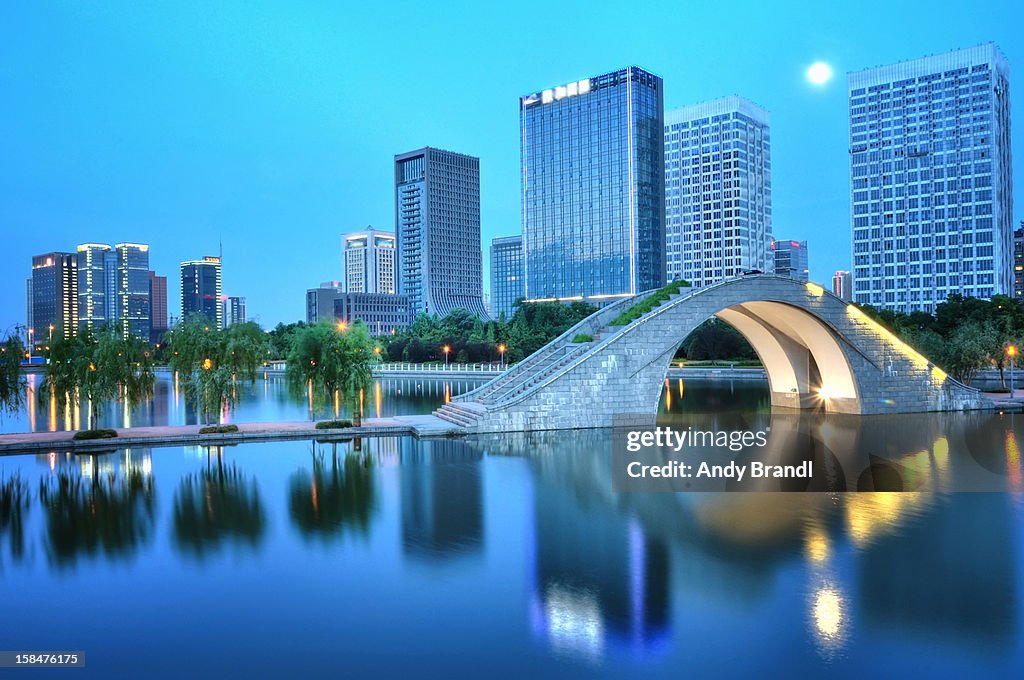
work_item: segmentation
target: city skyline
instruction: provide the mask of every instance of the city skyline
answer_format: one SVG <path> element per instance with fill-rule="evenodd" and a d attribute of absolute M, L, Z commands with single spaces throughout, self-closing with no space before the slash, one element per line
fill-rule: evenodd
<path fill-rule="evenodd" d="M 9 9 L 0 52 L 13 67 L 0 76 L 15 105 L 0 115 L 0 122 L 22 132 L 10 144 L 11 163 L 1 174 L 0 218 L 14 227 L 7 252 L 13 259 L 0 278 L 7 293 L 0 302 L 0 326 L 24 322 L 24 262 L 37 253 L 69 250 L 88 239 L 111 244 L 132 239 L 152 244 L 151 270 L 167 273 L 196 250 L 211 252 L 222 237 L 232 266 L 225 289 L 246 291 L 251 315 L 266 325 L 303 318 L 296 294 L 280 283 L 304 271 L 308 281 L 341 278 L 332 244 L 346 224 L 391 224 L 391 160 L 395 152 L 428 144 L 481 157 L 482 241 L 519 231 L 517 106 L 512 99 L 539 86 L 631 64 L 643 65 L 665 80 L 665 109 L 736 93 L 760 103 L 772 114 L 774 231 L 812 244 L 811 280 L 827 281 L 836 269 L 851 269 L 850 254 L 846 88 L 844 73 L 994 41 L 1014 66 L 1024 62 L 1012 29 L 1021 10 L 993 3 L 976 11 L 974 22 L 956 22 L 938 6 L 925 15 L 908 8 L 886 6 L 887 24 L 869 23 L 870 7 L 851 18 L 839 12 L 804 18 L 797 31 L 791 9 L 752 9 L 746 33 L 756 39 L 719 47 L 713 42 L 674 54 L 668 34 L 684 17 L 669 5 L 643 10 L 647 23 L 664 18 L 648 37 L 631 28 L 614 41 L 591 45 L 582 29 L 558 44 L 532 36 L 533 54 L 502 55 L 508 39 L 486 20 L 469 43 L 438 47 L 423 58 L 438 69 L 421 81 L 400 81 L 399 59 L 372 48 L 367 57 L 381 62 L 365 76 L 355 76 L 345 57 L 328 44 L 345 32 L 340 19 L 321 7 L 271 30 L 227 13 L 212 19 L 203 35 L 189 38 L 190 23 L 209 18 L 200 7 L 189 8 L 164 32 L 158 9 L 57 7 L 45 20 L 35 7 Z M 386 99 L 377 122 L 337 109 L 338 104 L 360 89 Z M 575 20 L 604 36 L 616 24 L 607 11 L 581 18 L 569 9 L 549 9 L 552 22 Z M 446 7 L 431 17 L 417 15 L 390 28 L 398 36 L 453 19 L 460 10 Z M 270 136 L 246 150 L 277 115 L 312 130 L 310 137 Z M 803 71 L 818 59 L 832 64 L 836 76 L 822 87 L 808 84 Z M 761 23 L 772 27 L 772 40 L 791 38 L 784 53 L 764 55 Z M 53 26 L 81 25 L 88 29 L 57 45 Z M 283 277 L 265 277 L 260 265 L 266 252 L 273 252 Z M 719 10 L 697 8 L 686 21 L 712 21 Z M 270 108 L 265 116 L 246 109 L 249 93 Z M 126 49 L 138 52 L 139 63 L 124 67 L 116 57 Z M 515 64 L 514 73 L 499 82 L 483 74 Z M 503 22 L 519 27 L 530 13 L 520 7 Z M 163 60 L 184 74 L 160 80 Z M 445 72 L 440 65 L 463 62 L 475 55 L 458 74 Z M 251 57 L 267 68 L 258 75 L 243 67 Z M 185 92 L 197 106 L 166 105 Z M 356 13 L 355 24 L 372 27 L 375 16 Z M 909 36 L 898 27 L 905 19 L 922 29 Z M 127 19 L 137 19 L 137 35 L 121 31 Z M 215 107 L 202 105 L 226 87 L 225 97 Z M 254 49 L 264 39 L 276 47 L 267 55 Z M 99 87 L 108 78 L 133 88 Z M 375 28 L 354 44 L 381 38 Z M 289 97 L 274 97 L 272 85 L 288 89 Z M 1015 224 L 1024 205 L 1017 188 Z M 416 124 L 404 112 L 416 101 Z M 41 122 L 30 119 L 40 110 L 49 111 Z M 1012 132 L 1021 150 L 1021 125 Z M 296 65 L 316 67 L 307 76 Z M 860 30 L 865 40 L 848 38 Z"/>

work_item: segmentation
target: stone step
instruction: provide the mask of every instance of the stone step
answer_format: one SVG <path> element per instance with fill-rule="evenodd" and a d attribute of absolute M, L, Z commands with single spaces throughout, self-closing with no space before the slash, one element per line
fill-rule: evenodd
<path fill-rule="evenodd" d="M 443 407 L 434 411 L 433 415 L 449 422 L 465 427 L 469 427 L 476 423 L 478 419 L 453 410 L 447 410 Z"/>

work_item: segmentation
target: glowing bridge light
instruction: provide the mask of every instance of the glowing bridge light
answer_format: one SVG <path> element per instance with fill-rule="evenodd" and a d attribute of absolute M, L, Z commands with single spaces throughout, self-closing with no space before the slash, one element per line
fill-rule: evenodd
<path fill-rule="evenodd" d="M 832 393 L 826 386 L 822 386 L 818 391 L 818 395 L 820 399 L 824 400 L 828 400 L 832 397 Z"/>
<path fill-rule="evenodd" d="M 927 367 L 931 366 L 931 362 L 926 358 L 908 345 L 889 330 L 873 319 L 865 314 L 861 309 L 851 303 L 847 307 L 847 311 L 850 316 L 863 322 L 869 326 L 874 331 L 887 339 L 909 359 L 922 367 Z"/>
<path fill-rule="evenodd" d="M 805 284 L 807 289 L 813 296 L 817 297 L 821 297 L 824 293 L 824 289 L 822 286 L 809 282 Z"/>

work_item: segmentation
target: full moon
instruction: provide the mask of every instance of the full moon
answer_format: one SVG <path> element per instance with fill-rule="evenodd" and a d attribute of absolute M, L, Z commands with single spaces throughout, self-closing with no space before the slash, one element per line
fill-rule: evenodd
<path fill-rule="evenodd" d="M 832 75 L 832 70 L 830 66 L 823 62 L 816 62 L 808 68 L 806 74 L 809 81 L 816 85 L 822 85 L 828 81 Z"/>

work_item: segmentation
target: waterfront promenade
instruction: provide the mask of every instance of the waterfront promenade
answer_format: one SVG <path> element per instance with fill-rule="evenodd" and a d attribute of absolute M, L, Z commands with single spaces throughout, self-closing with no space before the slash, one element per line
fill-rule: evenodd
<path fill-rule="evenodd" d="M 313 421 L 301 421 L 258 423 L 237 423 L 238 433 L 199 434 L 202 425 L 137 427 L 117 429 L 117 438 L 89 440 L 73 440 L 74 431 L 22 433 L 0 435 L 0 455 L 47 452 L 55 450 L 83 452 L 140 447 L 184 445 L 228 445 L 247 442 L 313 439 L 320 441 L 336 441 L 364 437 L 392 436 L 447 437 L 463 433 L 459 427 L 432 415 L 410 415 L 381 418 L 364 418 L 361 426 L 335 429 L 316 429 Z"/>

